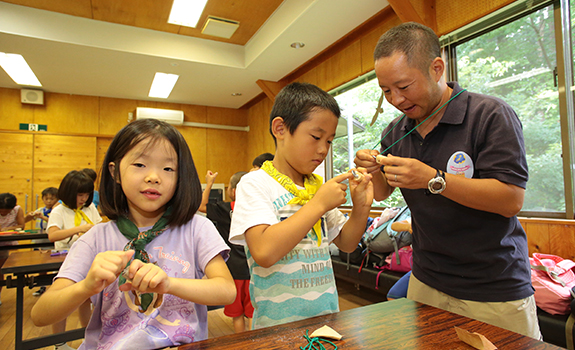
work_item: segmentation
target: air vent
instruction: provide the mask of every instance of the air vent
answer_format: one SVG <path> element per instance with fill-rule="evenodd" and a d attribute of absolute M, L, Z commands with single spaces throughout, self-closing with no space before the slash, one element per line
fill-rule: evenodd
<path fill-rule="evenodd" d="M 224 38 L 228 39 L 231 38 L 239 26 L 239 22 L 237 21 L 210 16 L 209 15 L 202 30 L 202 34 Z"/>

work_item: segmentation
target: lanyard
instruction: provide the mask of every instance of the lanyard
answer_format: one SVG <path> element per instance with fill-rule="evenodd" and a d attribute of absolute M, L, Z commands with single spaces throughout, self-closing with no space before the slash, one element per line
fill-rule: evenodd
<path fill-rule="evenodd" d="M 426 121 L 434 115 L 449 103 L 467 89 L 463 89 L 451 98 L 436 110 L 430 115 L 417 125 L 411 130 L 403 136 L 393 143 L 391 145 L 381 152 L 381 154 L 383 154 L 392 147 L 404 138 L 406 137 L 414 131 Z M 372 149 L 374 149 L 380 145 L 382 141 L 386 138 L 389 133 L 395 129 L 395 128 L 401 121 L 405 116 L 405 114 L 403 114 L 396 124 L 385 134 L 382 138 Z"/>

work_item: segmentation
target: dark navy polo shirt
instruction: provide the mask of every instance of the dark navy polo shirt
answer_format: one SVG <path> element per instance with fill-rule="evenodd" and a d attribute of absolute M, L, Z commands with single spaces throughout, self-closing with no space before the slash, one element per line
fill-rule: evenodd
<path fill-rule="evenodd" d="M 413 274 L 422 282 L 453 297 L 466 300 L 496 302 L 522 299 L 534 294 L 531 284 L 526 235 L 516 216 L 509 218 L 496 214 L 465 207 L 441 195 L 430 194 L 424 189 L 400 189 L 412 213 L 413 239 Z M 516 114 L 510 106 L 498 98 L 464 91 L 448 104 L 440 123 L 423 139 L 416 130 L 385 152 L 397 156 L 417 159 L 434 168 L 469 178 L 493 178 L 505 183 L 525 188 L 528 178 L 528 172 L 521 124 Z M 384 136 L 396 123 L 397 125 L 382 142 L 381 152 L 416 126 L 413 120 L 405 117 L 396 119 L 383 131 Z M 454 96 L 462 90 L 457 83 L 448 83 Z"/>

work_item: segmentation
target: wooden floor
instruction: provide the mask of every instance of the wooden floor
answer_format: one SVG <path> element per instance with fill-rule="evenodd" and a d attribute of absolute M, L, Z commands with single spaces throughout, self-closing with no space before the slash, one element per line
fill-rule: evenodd
<path fill-rule="evenodd" d="M 0 299 L 3 303 L 0 307 L 0 349 L 5 350 L 13 350 L 15 347 L 14 336 L 15 338 L 15 326 L 16 292 L 15 288 L 9 289 L 3 288 L 1 294 Z M 346 282 L 337 280 L 339 296 L 340 310 L 342 311 L 370 304 L 376 302 L 384 301 L 384 296 L 368 290 L 356 290 L 354 286 Z M 26 288 L 24 294 L 24 322 L 23 333 L 25 339 L 51 334 L 51 327 L 35 327 L 29 317 L 31 309 L 38 297 L 32 296 L 33 290 Z M 231 319 L 223 314 L 223 309 L 208 311 L 208 320 L 209 338 L 232 334 L 233 328 Z M 68 329 L 76 328 L 80 328 L 77 311 L 68 318 Z M 81 339 L 68 343 L 72 348 L 77 348 L 81 343 Z M 52 346 L 41 349 L 50 350 L 54 349 Z"/>

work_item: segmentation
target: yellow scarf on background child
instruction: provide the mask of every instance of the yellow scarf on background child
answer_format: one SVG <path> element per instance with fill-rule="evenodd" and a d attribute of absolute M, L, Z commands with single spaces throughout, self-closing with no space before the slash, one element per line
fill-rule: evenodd
<path fill-rule="evenodd" d="M 81 209 L 72 209 L 66 205 L 67 204 L 61 203 L 67 208 L 73 210 L 75 214 L 74 219 L 74 223 L 75 227 L 80 226 L 82 219 L 83 219 L 89 224 L 93 224 L 93 223 L 87 215 Z"/>
<path fill-rule="evenodd" d="M 272 161 L 265 161 L 261 168 L 289 192 L 295 196 L 287 203 L 290 204 L 304 205 L 311 200 L 323 182 L 322 177 L 312 173 L 304 177 L 304 185 L 305 189 L 298 189 L 295 183 L 287 176 L 277 171 L 277 170 L 273 165 Z M 321 226 L 321 217 L 314 225 L 312 229 L 316 235 L 318 240 L 318 248 L 321 244 L 322 237 Z"/>

